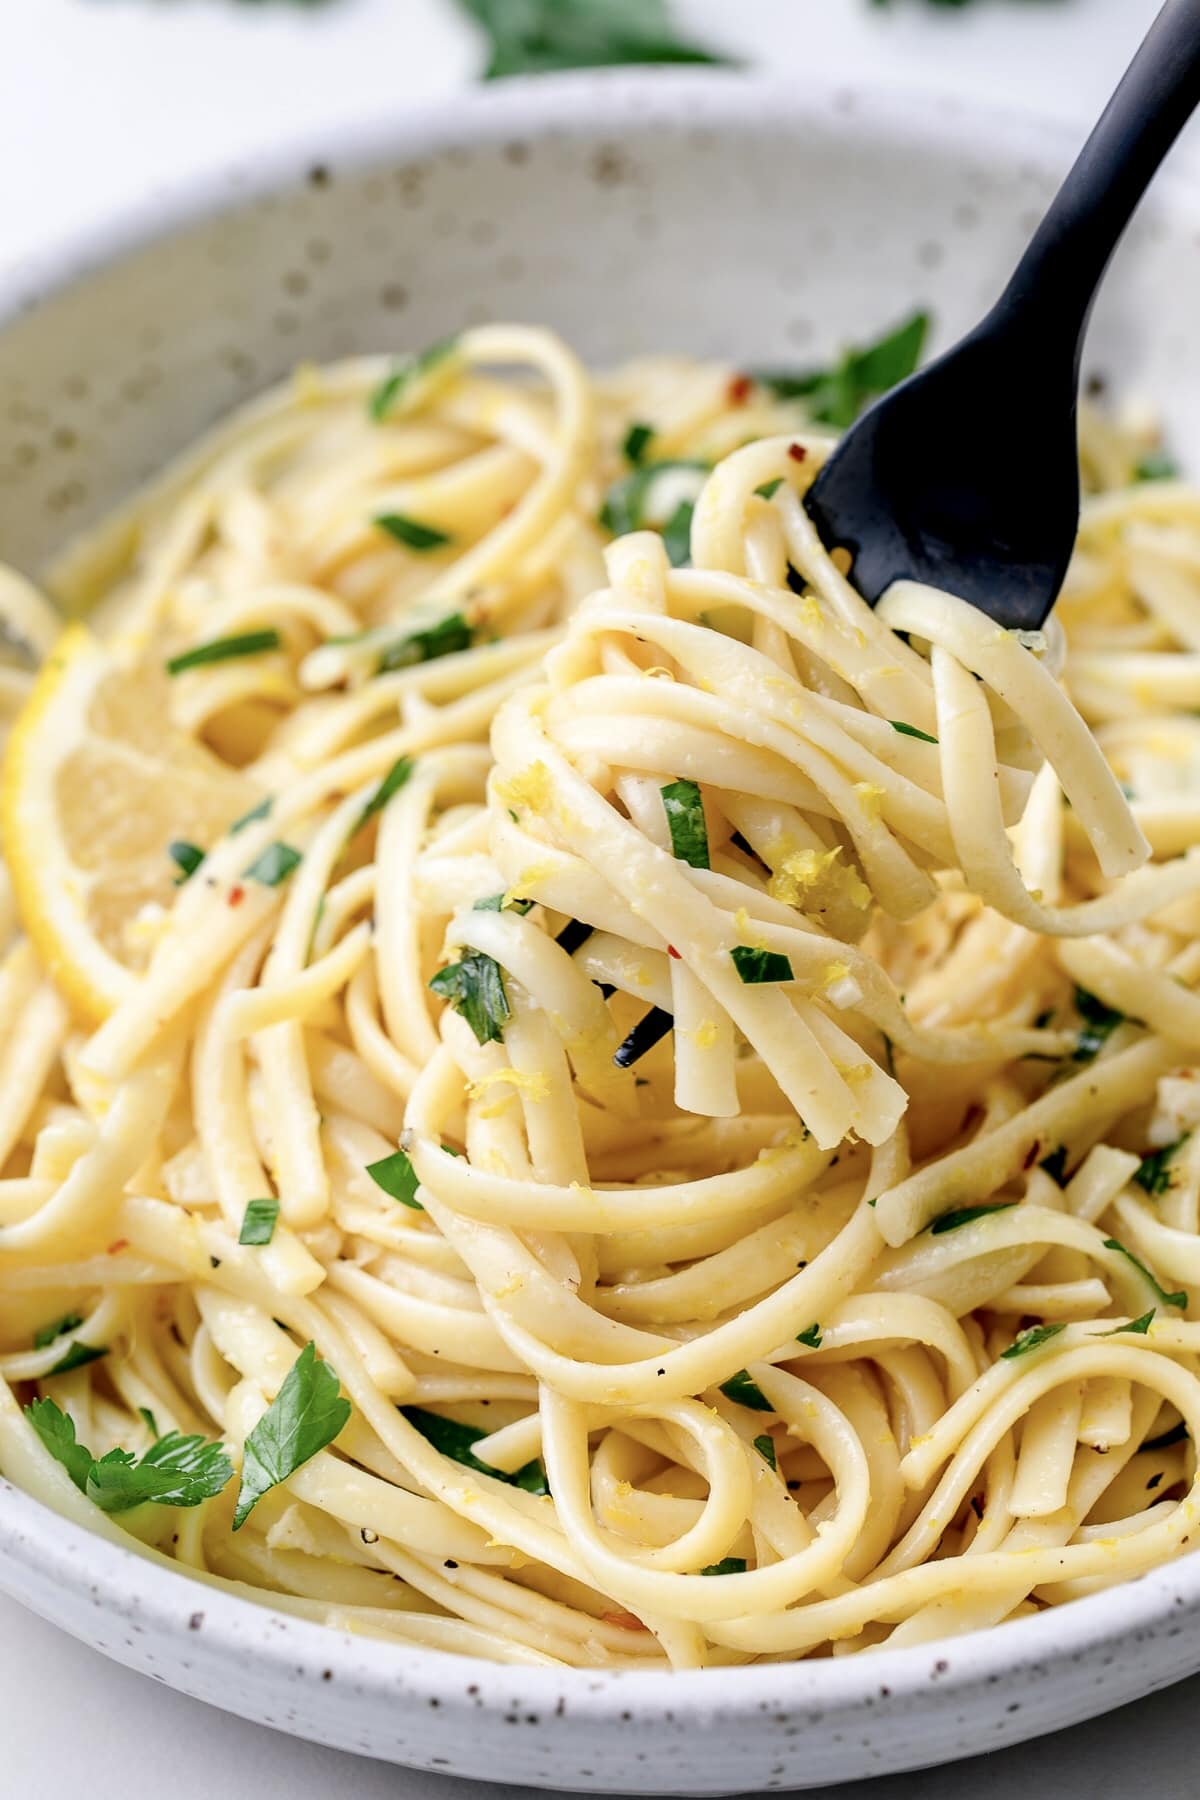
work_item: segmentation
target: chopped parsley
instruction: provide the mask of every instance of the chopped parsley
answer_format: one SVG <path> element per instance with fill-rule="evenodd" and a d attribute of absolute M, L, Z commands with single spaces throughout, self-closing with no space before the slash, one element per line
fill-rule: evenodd
<path fill-rule="evenodd" d="M 699 1574 L 706 1577 L 745 1573 L 748 1567 L 746 1559 L 732 1556 L 723 1558 L 718 1562 L 700 1569 Z"/>
<path fill-rule="evenodd" d="M 350 836 L 354 835 L 382 810 L 395 793 L 404 787 L 412 775 L 415 765 L 414 758 L 402 755 L 391 767 L 367 802 L 353 827 Z"/>
<path fill-rule="evenodd" d="M 1002 1354 L 1002 1359 L 1009 1360 L 1018 1358 L 1042 1346 L 1065 1330 L 1067 1326 L 1062 1321 L 1030 1327 L 1020 1332 L 1009 1347 Z"/>
<path fill-rule="evenodd" d="M 238 1242 L 244 1246 L 263 1246 L 272 1242 L 280 1210 L 280 1201 L 273 1197 L 252 1198 L 246 1205 Z"/>
<path fill-rule="evenodd" d="M 1109 1007 L 1097 997 L 1081 987 L 1076 987 L 1074 993 L 1075 1006 L 1085 1024 L 1079 1032 L 1072 1060 L 1083 1063 L 1089 1062 L 1095 1058 L 1113 1032 L 1125 1020 L 1125 1015 Z"/>
<path fill-rule="evenodd" d="M 720 1385 L 720 1391 L 730 1399 L 743 1406 L 756 1411 L 773 1412 L 774 1408 L 751 1378 L 746 1370 L 741 1370 Z"/>
<path fill-rule="evenodd" d="M 76 1313 L 70 1313 L 37 1330 L 33 1338 L 33 1348 L 38 1349 L 47 1348 L 60 1337 L 79 1328 L 84 1323 L 83 1316 Z"/>
<path fill-rule="evenodd" d="M 1170 1190 L 1174 1183 L 1172 1160 L 1179 1150 L 1189 1141 L 1190 1133 L 1182 1136 L 1172 1144 L 1162 1148 L 1143 1159 L 1134 1173 L 1133 1179 L 1145 1192 L 1153 1197 L 1158 1197 Z"/>
<path fill-rule="evenodd" d="M 1102 1336 L 1118 1335 L 1127 1333 L 1131 1334 L 1146 1335 L 1156 1315 L 1157 1308 L 1151 1308 L 1148 1312 L 1127 1323 L 1118 1325 L 1109 1330 L 1096 1335 Z"/>
<path fill-rule="evenodd" d="M 457 337 L 450 337 L 436 343 L 417 355 L 405 359 L 394 367 L 369 396 L 367 407 L 370 416 L 377 424 L 406 409 L 417 397 L 423 378 L 434 372 L 456 352 L 459 341 Z"/>
<path fill-rule="evenodd" d="M 685 500 L 680 502 L 662 528 L 661 533 L 668 558 L 673 567 L 683 567 L 689 562 L 691 551 L 691 535 L 695 506 L 694 502 Z"/>
<path fill-rule="evenodd" d="M 328 1363 L 316 1359 L 315 1344 L 308 1342 L 293 1365 L 272 1404 L 246 1438 L 240 1487 L 232 1527 L 239 1530 L 260 1498 L 332 1442 L 348 1422 L 351 1412 L 350 1402 L 341 1395 L 338 1377 Z"/>
<path fill-rule="evenodd" d="M 366 1172 L 378 1186 L 393 1199 L 414 1210 L 424 1210 L 416 1195 L 419 1181 L 410 1159 L 403 1151 L 398 1151 L 366 1167 Z"/>
<path fill-rule="evenodd" d="M 184 840 L 172 840 L 168 846 L 168 853 L 181 872 L 175 879 L 175 886 L 183 885 L 205 860 L 205 852 L 195 845 Z"/>
<path fill-rule="evenodd" d="M 50 1399 L 38 1399 L 25 1409 L 25 1415 L 45 1448 L 65 1469 L 78 1489 L 107 1513 L 118 1513 L 147 1502 L 183 1507 L 195 1506 L 220 1493 L 233 1476 L 233 1468 L 221 1444 L 196 1436 L 184 1437 L 175 1430 L 158 1439 L 140 1459 L 127 1450 L 115 1449 L 98 1459 L 77 1441 L 73 1421 Z"/>
<path fill-rule="evenodd" d="M 1044 1170 L 1061 1186 L 1065 1182 L 1068 1151 L 1066 1144 L 1060 1144 L 1056 1149 L 1039 1162 L 1039 1166 Z"/>
<path fill-rule="evenodd" d="M 165 665 L 168 675 L 173 677 L 193 668 L 251 656 L 277 649 L 281 646 L 280 633 L 272 628 L 207 641 L 167 660 Z"/>
<path fill-rule="evenodd" d="M 510 1012 L 502 971 L 496 960 L 483 952 L 469 951 L 461 960 L 438 971 L 429 983 L 430 989 L 447 1001 L 467 1021 L 480 1045 L 503 1041 L 503 1029 Z"/>
<path fill-rule="evenodd" d="M 452 541 L 449 535 L 434 527 L 402 514 L 393 512 L 375 516 L 373 520 L 374 525 L 396 541 L 417 552 L 424 553 L 442 547 Z"/>
<path fill-rule="evenodd" d="M 928 313 L 919 310 L 872 345 L 847 351 L 834 367 L 797 373 L 784 370 L 759 370 L 755 376 L 779 399 L 805 399 L 810 419 L 845 431 L 868 405 L 912 374 L 919 364 L 930 321 Z"/>
<path fill-rule="evenodd" d="M 471 910 L 496 912 L 511 911 L 523 916 L 527 914 L 535 904 L 532 900 L 517 898 L 507 900 L 503 892 L 475 901 Z"/>
<path fill-rule="evenodd" d="M 742 983 L 751 985 L 791 981 L 794 977 L 792 966 L 787 955 L 762 949 L 738 945 L 729 952 Z"/>
<path fill-rule="evenodd" d="M 774 1442 L 771 1436 L 764 1433 L 753 1440 L 754 1447 L 773 1470 L 777 1470 L 778 1466 Z"/>
<path fill-rule="evenodd" d="M 1171 1293 L 1165 1292 L 1149 1268 L 1136 1256 L 1115 1238 L 1105 1238 L 1104 1247 L 1121 1255 L 1138 1271 L 1149 1286 L 1160 1303 L 1181 1310 L 1186 1309 L 1189 1303 L 1187 1292 L 1182 1290 Z"/>
<path fill-rule="evenodd" d="M 546 1495 L 550 1492 L 544 1467 L 540 1459 L 533 1460 L 514 1472 L 506 1473 L 478 1459 L 473 1453 L 473 1445 L 487 1434 L 478 1429 L 419 1407 L 412 1406 L 399 1409 L 408 1422 L 439 1452 L 465 1467 L 533 1494 Z"/>
<path fill-rule="evenodd" d="M 302 854 L 290 845 L 277 840 L 265 848 L 243 872 L 245 878 L 254 880 L 266 887 L 277 887 L 290 877 L 302 860 Z"/>
<path fill-rule="evenodd" d="M 1017 1203 L 1013 1202 L 999 1202 L 949 1211 L 935 1218 L 927 1230 L 933 1235 L 941 1235 L 971 1223 L 980 1218 L 1009 1209 Z"/>
<path fill-rule="evenodd" d="M 461 612 L 456 612 L 427 628 L 410 633 L 391 642 L 382 651 L 376 673 L 386 673 L 404 669 L 467 650 L 473 645 L 474 630 Z"/>
<path fill-rule="evenodd" d="M 904 721 L 889 720 L 893 730 L 902 735 L 933 745 L 937 745 L 940 739 Z"/>
<path fill-rule="evenodd" d="M 778 477 L 760 485 L 755 491 L 756 495 L 768 501 L 772 500 L 783 484 L 783 477 Z"/>
<path fill-rule="evenodd" d="M 814 1323 L 796 1335 L 796 1341 L 800 1344 L 816 1350 L 820 1348 L 822 1341 L 822 1333 L 819 1323 Z"/>
<path fill-rule="evenodd" d="M 1177 480 L 1181 474 L 1179 466 L 1171 456 L 1160 449 L 1146 453 L 1135 463 L 1134 474 L 1135 483 Z"/>
<path fill-rule="evenodd" d="M 654 434 L 652 427 L 642 422 L 635 422 L 630 426 L 622 445 L 623 455 L 630 464 L 636 467 L 642 464 Z"/>
<path fill-rule="evenodd" d="M 229 828 L 229 835 L 236 835 L 251 824 L 269 816 L 273 805 L 272 797 L 268 796 L 233 822 Z"/>
<path fill-rule="evenodd" d="M 660 791 L 668 824 L 674 857 L 693 867 L 707 870 L 711 867 L 705 815 L 699 785 L 693 781 L 682 779 L 662 787 Z"/>
<path fill-rule="evenodd" d="M 695 502 L 710 465 L 698 461 L 677 459 L 642 464 L 610 487 L 600 514 L 600 524 L 616 538 L 649 527 L 661 532 L 670 562 L 678 568 L 688 561 L 690 554 L 690 535 Z M 691 494 L 680 492 L 681 483 L 692 488 Z M 691 482 L 685 480 L 690 472 Z"/>
<path fill-rule="evenodd" d="M 674 35 L 665 0 L 458 0 L 462 9 L 486 32 L 491 53 L 483 75 L 486 80 L 569 69 L 638 64 L 710 64 L 728 61 Z"/>
<path fill-rule="evenodd" d="M 107 1347 L 92 1346 L 75 1338 L 47 1372 L 51 1376 L 67 1373 L 105 1357 L 108 1353 Z M 41 1328 L 34 1334 L 33 1345 L 35 1349 L 48 1348 L 61 1338 L 77 1330 L 84 1322 L 82 1316 L 72 1312 Z"/>

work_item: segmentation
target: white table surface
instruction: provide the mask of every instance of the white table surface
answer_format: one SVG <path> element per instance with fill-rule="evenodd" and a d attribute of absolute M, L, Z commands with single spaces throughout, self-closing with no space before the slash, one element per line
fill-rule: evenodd
<path fill-rule="evenodd" d="M 11 265 L 140 197 L 223 163 L 244 162 L 281 133 L 336 131 L 340 122 L 455 90 L 477 67 L 478 45 L 448 0 L 336 0 L 315 9 L 261 0 L 0 0 L 0 265 Z M 413 1774 L 307 1745 L 229 1718 L 109 1663 L 0 1599 L 0 1795 L 9 1800 L 85 1791 L 89 1800 L 129 1800 L 130 1793 L 213 1794 L 229 1800 L 487 1800 L 486 1791 L 445 1777 Z M 1095 113 L 1156 8 L 1158 0 L 985 0 L 963 13 L 900 0 L 881 10 L 865 0 L 676 0 L 677 17 L 696 37 L 782 71 L 850 71 L 858 78 L 952 89 L 1074 120 Z M 1200 1679 L 1048 1740 L 930 1774 L 899 1776 L 839 1789 L 838 1800 L 1092 1800 L 1122 1800 L 1151 1783 L 1161 1800 L 1179 1800 L 1196 1793 L 1194 1707 L 1200 1705 Z"/>

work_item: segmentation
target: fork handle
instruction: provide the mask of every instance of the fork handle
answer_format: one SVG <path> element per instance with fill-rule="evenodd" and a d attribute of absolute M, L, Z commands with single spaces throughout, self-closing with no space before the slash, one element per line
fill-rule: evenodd
<path fill-rule="evenodd" d="M 1092 302 L 1111 257 L 1143 194 L 1200 100 L 1200 0 L 1167 0 L 1105 111 L 1049 209 L 996 308 L 991 322 L 1030 332 L 1045 354 L 1057 357 L 1073 344 L 1076 370 Z"/>

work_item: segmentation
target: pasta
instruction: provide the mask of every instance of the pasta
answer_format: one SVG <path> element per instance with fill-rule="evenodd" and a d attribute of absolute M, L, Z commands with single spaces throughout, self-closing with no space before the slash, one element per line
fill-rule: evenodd
<path fill-rule="evenodd" d="M 1200 496 L 1176 480 L 1134 480 L 1146 435 L 1089 411 L 1081 444 L 1089 492 L 1069 587 L 1044 634 L 1006 634 L 954 596 L 899 583 L 872 612 L 809 524 L 802 496 L 834 440 L 795 398 L 732 370 L 660 358 L 596 379 L 546 331 L 486 326 L 414 359 L 309 369 L 216 432 L 51 573 L 50 592 L 90 624 L 68 627 L 22 577 L 2 576 L 5 868 L 0 886 L 0 1467 L 37 1496 L 249 1598 L 387 1640 L 518 1663 L 685 1668 L 903 1646 L 1002 1622 L 1134 1576 L 1191 1546 L 1200 1402 L 1200 952 Z"/>

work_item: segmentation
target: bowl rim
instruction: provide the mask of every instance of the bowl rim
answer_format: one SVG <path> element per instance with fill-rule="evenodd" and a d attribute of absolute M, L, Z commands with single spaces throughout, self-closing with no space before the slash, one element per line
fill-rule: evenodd
<path fill-rule="evenodd" d="M 200 1580 L 171 1560 L 81 1524 L 0 1475 L 0 1590 L 71 1631 L 66 1608 L 45 1605 L 45 1593 L 87 1591 L 107 1618 L 137 1618 L 143 1631 L 183 1638 L 193 1617 L 203 1618 L 203 1656 L 231 1662 L 251 1648 L 263 1673 L 285 1679 L 326 1670 L 376 1696 L 409 1696 L 491 1712 L 568 1696 L 571 1718 L 615 1722 L 619 1709 L 643 1723 L 702 1714 L 706 1721 L 748 1719 L 774 1707 L 849 1710 L 883 1693 L 895 1703 L 937 1690 L 948 1699 L 1022 1671 L 1040 1677 L 1048 1664 L 1154 1631 L 1168 1616 L 1200 1607 L 1200 1560 L 1192 1554 L 1043 1614 L 950 1638 L 858 1656 L 680 1671 L 545 1667 L 494 1663 L 453 1652 L 412 1648 L 319 1624 Z M 1047 177 L 1062 171 L 1082 136 L 1071 124 L 917 84 L 809 76 L 799 96 L 791 82 L 737 70 L 643 69 L 518 78 L 316 134 L 300 131 L 247 169 L 236 164 L 164 186 L 83 230 L 65 233 L 38 256 L 0 267 L 0 331 L 73 285 L 186 229 L 298 184 L 317 166 L 336 175 L 458 148 L 490 150 L 510 140 L 588 139 L 641 121 L 668 122 L 670 102 L 703 106 L 685 121 L 716 133 L 793 128 L 808 119 L 854 140 L 903 141 Z M 1200 185 L 1184 160 L 1160 174 L 1148 212 L 1200 216 Z"/>

